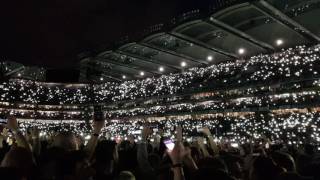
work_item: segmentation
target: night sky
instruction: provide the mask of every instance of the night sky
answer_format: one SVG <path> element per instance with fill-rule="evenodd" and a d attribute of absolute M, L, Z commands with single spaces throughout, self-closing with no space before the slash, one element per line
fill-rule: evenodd
<path fill-rule="evenodd" d="M 167 23 L 172 18 L 191 10 L 208 6 L 212 0 L 32 0 L 28 1 L 6 0 L 0 4 L 1 27 L 0 25 L 0 41 L 1 46 L 0 55 L 1 60 L 10 60 L 22 63 L 26 65 L 36 65 L 51 68 L 71 68 L 77 66 L 77 56 L 80 52 L 87 51 L 91 51 L 102 46 L 106 46 L 111 43 L 118 40 L 127 35 L 134 39 L 135 35 L 150 26 L 160 23 Z"/>

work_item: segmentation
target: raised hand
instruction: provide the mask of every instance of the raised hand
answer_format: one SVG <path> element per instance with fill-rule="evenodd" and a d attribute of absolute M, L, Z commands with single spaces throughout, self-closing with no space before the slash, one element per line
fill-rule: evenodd
<path fill-rule="evenodd" d="M 211 133 L 208 127 L 204 127 L 202 130 L 203 133 L 207 136 L 211 136 Z"/>
<path fill-rule="evenodd" d="M 182 127 L 181 126 L 177 126 L 176 129 L 176 137 L 178 142 L 182 142 L 182 138 L 183 140 L 182 135 Z"/>
<path fill-rule="evenodd" d="M 6 138 L 7 137 L 9 136 L 9 130 L 8 129 L 4 127 L 1 133 L 2 136 Z"/>
<path fill-rule="evenodd" d="M 102 121 L 93 121 L 93 133 L 96 134 L 100 134 L 101 130 L 104 126 L 105 125 L 105 121 L 104 120 Z"/>
<path fill-rule="evenodd" d="M 182 163 L 183 160 L 185 155 L 186 155 L 185 149 L 182 143 L 182 128 L 181 126 L 177 126 L 176 129 L 176 136 L 177 140 L 174 147 L 172 151 L 168 151 L 168 154 L 171 159 L 174 165 L 175 164 Z"/>
<path fill-rule="evenodd" d="M 204 138 L 202 137 L 197 137 L 197 142 L 199 146 L 204 146 Z"/>
<path fill-rule="evenodd" d="M 7 128 L 11 129 L 13 131 L 17 131 L 18 129 L 18 124 L 17 119 L 13 116 L 9 116 L 7 122 Z"/>
<path fill-rule="evenodd" d="M 32 138 L 39 138 L 40 133 L 39 129 L 35 126 L 31 129 L 31 132 Z"/>
<path fill-rule="evenodd" d="M 176 136 L 177 140 L 174 147 L 172 151 L 167 151 L 168 154 L 173 164 L 172 168 L 174 175 L 174 180 L 184 180 L 184 173 L 182 167 L 183 160 L 185 159 L 186 153 L 185 149 L 182 143 L 182 129 L 179 125 L 176 129 Z"/>
<path fill-rule="evenodd" d="M 179 164 L 183 162 L 184 157 L 186 154 L 185 149 L 182 143 L 178 141 L 175 144 L 175 145 L 172 151 L 167 151 L 167 152 L 169 156 L 172 161 L 173 164 Z"/>
<path fill-rule="evenodd" d="M 144 125 L 142 132 L 142 140 L 146 140 L 151 133 L 152 135 L 152 131 L 149 127 L 145 126 Z"/>

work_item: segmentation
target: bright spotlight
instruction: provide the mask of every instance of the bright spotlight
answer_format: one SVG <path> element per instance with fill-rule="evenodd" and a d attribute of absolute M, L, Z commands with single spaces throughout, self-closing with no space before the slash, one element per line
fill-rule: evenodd
<path fill-rule="evenodd" d="M 213 57 L 212 56 L 208 56 L 207 59 L 208 61 L 212 61 L 213 59 Z"/>
<path fill-rule="evenodd" d="M 182 61 L 184 62 L 181 62 L 181 67 L 186 67 L 187 66 L 186 62 Z"/>
<path fill-rule="evenodd" d="M 162 67 L 159 67 L 159 71 L 162 72 L 164 71 L 164 67 L 160 66 Z"/>
<path fill-rule="evenodd" d="M 126 76 L 124 75 L 123 74 L 122 79 L 126 79 Z"/>
<path fill-rule="evenodd" d="M 281 39 L 277 39 L 276 41 L 276 45 L 279 46 L 283 45 L 284 41 Z"/>
<path fill-rule="evenodd" d="M 102 77 L 101 76 L 100 81 L 103 81 L 105 79 Z"/>
<path fill-rule="evenodd" d="M 140 73 L 141 76 L 144 76 L 145 74 L 142 70 Z"/>
<path fill-rule="evenodd" d="M 245 49 L 243 48 L 239 48 L 238 53 L 239 54 L 241 55 L 245 53 Z"/>

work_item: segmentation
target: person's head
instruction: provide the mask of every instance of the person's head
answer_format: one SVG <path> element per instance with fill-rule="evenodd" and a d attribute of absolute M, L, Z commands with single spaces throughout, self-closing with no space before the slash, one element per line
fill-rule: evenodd
<path fill-rule="evenodd" d="M 118 160 L 118 156 L 116 147 L 116 143 L 113 141 L 104 140 L 99 142 L 98 143 L 95 150 L 95 157 L 97 162 L 109 162 L 113 160 L 117 161 Z"/>
<path fill-rule="evenodd" d="M 129 143 L 131 144 L 135 144 L 135 140 L 134 142 L 135 139 L 133 135 L 129 135 L 127 138 Z"/>
<path fill-rule="evenodd" d="M 40 157 L 38 160 L 39 175 L 40 179 L 50 179 L 51 177 L 55 177 L 57 172 L 58 172 L 60 160 L 64 158 L 66 152 L 64 149 L 57 147 L 52 147 L 47 149 L 42 152 Z"/>
<path fill-rule="evenodd" d="M 78 141 L 76 137 L 73 133 L 67 132 L 61 132 L 53 138 L 55 139 L 54 140 L 52 146 L 54 147 L 58 147 L 63 149 L 67 151 L 71 151 L 78 150 L 79 148 L 79 146 Z"/>
<path fill-rule="evenodd" d="M 220 170 L 226 172 L 228 172 L 228 169 L 225 163 L 222 159 L 217 158 L 207 157 L 208 158 L 201 159 L 199 162 L 199 168 L 209 168 L 215 170 Z"/>
<path fill-rule="evenodd" d="M 271 159 L 267 157 L 262 156 L 258 156 L 254 161 L 252 166 L 250 170 L 250 179 L 253 180 L 268 180 L 277 178 L 281 171 Z"/>
<path fill-rule="evenodd" d="M 91 176 L 93 175 L 92 169 L 89 168 L 89 165 L 87 155 L 82 151 L 69 151 L 64 154 L 59 163 L 59 174 L 60 178 L 79 179 L 87 179 Z"/>
<path fill-rule="evenodd" d="M 120 172 L 120 173 L 117 179 L 118 180 L 135 180 L 136 179 L 134 175 L 129 171 L 124 171 Z"/>
<path fill-rule="evenodd" d="M 313 155 L 315 152 L 315 146 L 314 146 L 310 144 L 306 144 L 304 147 L 304 149 L 305 153 L 309 155 Z"/>
<path fill-rule="evenodd" d="M 34 165 L 32 155 L 33 154 L 26 149 L 21 147 L 11 147 L 10 151 L 7 153 L 1 163 L 1 167 L 8 168 L 14 168 L 20 171 L 22 175 L 26 176 L 30 175 L 31 172 L 32 174 L 32 169 Z"/>
<path fill-rule="evenodd" d="M 225 163 L 226 163 L 229 173 L 232 177 L 238 178 L 242 178 L 243 174 L 242 170 L 242 166 L 241 165 L 243 161 L 240 157 L 232 155 L 233 154 L 226 154 L 223 158 Z"/>
<path fill-rule="evenodd" d="M 296 167 L 295 162 L 292 156 L 289 154 L 281 152 L 277 151 L 279 152 L 275 152 L 271 154 L 272 158 L 278 166 L 284 168 L 288 171 L 290 172 L 294 172 L 296 171 Z"/>
<path fill-rule="evenodd" d="M 250 144 L 244 144 L 242 145 L 241 145 L 244 155 L 246 155 L 250 154 L 252 150 Z"/>
<path fill-rule="evenodd" d="M 148 160 L 150 164 L 153 169 L 158 169 L 160 165 L 161 161 L 161 158 L 156 154 L 153 153 L 148 156 Z"/>

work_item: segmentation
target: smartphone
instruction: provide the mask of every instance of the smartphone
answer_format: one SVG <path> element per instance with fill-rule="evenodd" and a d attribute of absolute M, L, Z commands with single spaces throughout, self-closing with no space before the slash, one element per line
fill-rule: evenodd
<path fill-rule="evenodd" d="M 0 124 L 7 124 L 7 120 L 6 116 L 2 114 L 1 116 L 0 114 Z"/>
<path fill-rule="evenodd" d="M 270 148 L 270 144 L 268 143 L 266 143 L 265 146 L 266 149 L 269 149 Z"/>
<path fill-rule="evenodd" d="M 239 146 L 238 143 L 231 143 L 231 147 L 236 148 L 240 147 Z"/>
<path fill-rule="evenodd" d="M 104 119 L 104 115 L 102 111 L 102 107 L 100 106 L 94 106 L 94 121 L 103 121 Z"/>
<path fill-rule="evenodd" d="M 173 141 L 170 139 L 166 140 L 165 139 L 164 143 L 167 148 L 169 152 L 172 151 L 175 145 Z"/>
<path fill-rule="evenodd" d="M 137 131 L 132 131 L 132 134 L 135 135 L 140 135 L 142 132 L 142 130 L 135 130 Z"/>
<path fill-rule="evenodd" d="M 203 132 L 203 128 L 197 128 L 197 132 L 199 133 Z"/>

